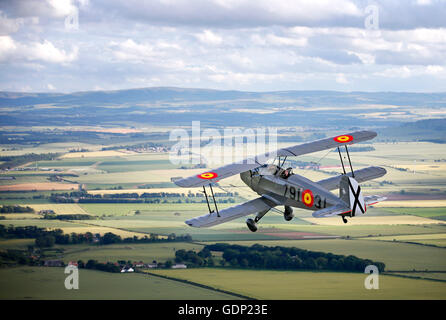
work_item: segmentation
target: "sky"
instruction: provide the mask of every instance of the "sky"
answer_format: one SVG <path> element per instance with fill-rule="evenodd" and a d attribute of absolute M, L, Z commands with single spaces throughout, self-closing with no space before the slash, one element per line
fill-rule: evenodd
<path fill-rule="evenodd" d="M 446 92 L 446 0 L 385 0 L 381 1 L 351 0 L 188 0 L 119 1 L 115 0 L 0 0 L 0 91 L 37 92 L 69 92 L 169 86 L 175 87 L 254 91 L 311 90 L 435 92 Z"/>

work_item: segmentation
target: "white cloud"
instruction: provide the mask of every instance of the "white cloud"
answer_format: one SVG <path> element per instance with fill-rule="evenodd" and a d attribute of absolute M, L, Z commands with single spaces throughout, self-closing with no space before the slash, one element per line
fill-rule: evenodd
<path fill-rule="evenodd" d="M 53 63 L 66 63 L 71 62 L 77 59 L 78 55 L 78 47 L 74 46 L 71 52 L 67 52 L 63 49 L 56 48 L 50 41 L 46 40 L 43 43 L 37 42 L 32 43 L 28 46 L 25 47 L 24 53 L 28 60 L 38 60 Z"/>
<path fill-rule="evenodd" d="M 218 45 L 222 44 L 223 40 L 223 38 L 210 30 L 204 30 L 204 31 L 198 34 L 196 34 L 197 39 L 201 42 L 208 45 Z"/>
<path fill-rule="evenodd" d="M 74 46 L 71 52 L 67 52 L 63 49 L 60 49 L 54 46 L 50 41 L 46 40 L 42 42 L 33 42 L 26 44 L 17 42 L 9 36 L 0 36 L 0 61 L 39 61 L 51 63 L 63 64 L 71 62 L 77 59 L 78 55 L 78 47 Z"/>
<path fill-rule="evenodd" d="M 336 78 L 336 82 L 342 84 L 347 84 L 348 82 L 348 81 L 343 73 L 338 73 L 340 74 L 337 74 Z"/>
<path fill-rule="evenodd" d="M 17 47 L 13 39 L 9 36 L 0 36 L 0 61 L 6 61 L 15 51 Z"/>

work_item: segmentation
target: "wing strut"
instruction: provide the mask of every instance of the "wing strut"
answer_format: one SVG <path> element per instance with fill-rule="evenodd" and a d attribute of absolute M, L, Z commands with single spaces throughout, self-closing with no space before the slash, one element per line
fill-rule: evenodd
<path fill-rule="evenodd" d="M 354 171 L 352 167 L 352 166 L 348 150 L 347 145 L 345 145 L 346 152 L 348 157 L 350 167 L 353 179 L 354 177 L 355 179 Z"/>
<path fill-rule="evenodd" d="M 348 150 L 347 145 L 344 146 L 346 151 L 349 163 L 350 169 L 351 169 L 352 177 L 355 178 L 354 171 L 352 167 L 352 165 Z M 340 159 L 342 166 L 344 174 L 345 176 L 346 174 L 346 172 L 344 164 L 340 150 L 340 149 L 341 148 L 337 147 L 338 152 L 340 157 Z"/>
<path fill-rule="evenodd" d="M 210 183 L 209 185 L 211 192 L 214 204 L 214 206 L 217 213 L 217 216 L 220 217 L 220 216 L 217 205 L 213 191 L 212 186 Z M 210 206 L 209 201 L 206 190 L 204 184 L 203 187 L 203 192 L 205 196 L 207 204 L 209 210 L 209 214 L 213 214 L 211 213 L 216 212 L 213 210 L 211 210 Z"/>
<path fill-rule="evenodd" d="M 342 157 L 339 147 L 337 148 L 338 150 L 338 154 L 339 152 L 340 159 L 342 166 L 344 174 L 345 176 L 346 172 L 342 158 Z"/>

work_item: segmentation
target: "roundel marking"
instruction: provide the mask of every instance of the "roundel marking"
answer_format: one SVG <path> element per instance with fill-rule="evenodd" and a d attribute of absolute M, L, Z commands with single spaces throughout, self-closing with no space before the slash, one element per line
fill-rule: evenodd
<path fill-rule="evenodd" d="M 333 137 L 334 141 L 335 141 L 339 143 L 344 143 L 348 142 L 353 141 L 353 137 L 350 135 L 342 135 L 338 136 L 334 138 Z"/>
<path fill-rule="evenodd" d="M 308 189 L 307 189 L 303 191 L 302 196 L 302 200 L 305 206 L 306 205 L 308 207 L 312 207 L 314 203 L 314 197 L 312 191 Z"/>
<path fill-rule="evenodd" d="M 210 179 L 217 178 L 218 176 L 218 174 L 214 172 L 207 172 L 197 175 L 198 178 L 205 179 Z"/>

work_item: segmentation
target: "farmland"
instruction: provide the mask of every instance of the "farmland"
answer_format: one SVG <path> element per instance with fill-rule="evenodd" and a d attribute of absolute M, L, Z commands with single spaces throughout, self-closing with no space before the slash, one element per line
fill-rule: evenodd
<path fill-rule="evenodd" d="M 255 234 L 246 229 L 245 217 L 207 229 L 190 228 L 183 221 L 207 212 L 207 207 L 202 198 L 188 195 L 201 193 L 199 188 L 178 188 L 170 179 L 174 177 L 184 177 L 208 170 L 172 164 L 166 152 L 137 152 L 124 149 L 104 150 L 93 144 L 78 144 L 90 151 L 70 152 L 70 144 L 47 144 L 27 149 L 43 152 L 58 152 L 62 154 L 58 159 L 41 161 L 24 165 L 21 170 L 1 172 L 0 177 L 15 177 L 0 180 L 0 204 L 18 204 L 32 207 L 36 213 L 21 213 L 2 214 L 1 225 L 34 226 L 51 229 L 61 229 L 65 234 L 90 232 L 103 235 L 108 232 L 124 237 L 143 237 L 149 234 L 158 234 L 165 238 L 171 234 L 192 236 L 193 242 L 153 243 L 85 244 L 55 245 L 47 258 L 61 258 L 64 262 L 91 259 L 101 262 L 124 260 L 145 262 L 174 260 L 176 250 L 183 249 L 198 252 L 208 243 L 223 242 L 243 245 L 292 246 L 308 250 L 355 256 L 384 262 L 391 273 L 382 275 L 379 292 L 364 291 L 364 275 L 347 273 L 217 269 L 161 270 L 153 271 L 170 277 L 188 280 L 250 297 L 268 299 L 331 299 L 337 294 L 353 299 L 444 299 L 446 292 L 443 282 L 428 281 L 422 279 L 435 279 L 444 280 L 443 273 L 446 269 L 446 196 L 446 167 L 437 160 L 446 159 L 446 152 L 434 144 L 426 142 L 374 142 L 375 152 L 352 152 L 353 168 L 360 168 L 371 165 L 383 166 L 389 172 L 385 177 L 363 183 L 364 193 L 386 195 L 390 200 L 367 209 L 366 216 L 352 218 L 347 225 L 338 218 L 314 219 L 309 211 L 295 209 L 295 218 L 290 222 L 285 222 L 282 215 L 272 212 L 263 218 Z M 224 299 L 229 297 L 221 293 L 161 278 L 136 274 L 111 274 L 90 270 L 81 270 L 85 280 L 96 279 L 102 286 L 96 291 L 90 287 L 72 296 L 67 292 L 61 292 L 51 280 L 45 293 L 37 289 L 46 277 L 43 271 L 57 274 L 59 268 L 20 267 L 1 271 L 2 288 L 11 288 L 13 281 L 18 287 L 8 293 L 1 289 L 0 298 L 17 297 L 77 299 L 102 298 L 162 299 L 169 298 L 167 292 L 178 289 L 177 299 Z M 73 191 L 86 193 L 108 200 L 121 194 L 178 194 L 174 197 L 155 197 L 159 202 L 127 203 L 89 203 L 85 202 L 55 203 L 51 199 L 52 192 L 68 198 Z M 293 171 L 317 181 L 341 172 L 336 152 L 320 152 L 301 157 L 302 162 L 321 161 L 320 170 L 297 168 Z M 236 175 L 220 182 L 215 191 L 238 193 L 233 198 L 236 203 L 254 198 L 255 194 L 245 186 Z M 34 239 L 0 239 L 0 250 L 13 249 L 25 250 L 34 244 Z M 57 215 L 81 214 L 89 216 L 89 220 L 50 220 L 37 213 L 50 210 Z M 154 288 L 152 293 L 142 289 L 137 293 L 127 294 L 130 287 L 141 288 L 145 284 Z M 222 209 L 234 204 L 219 202 L 217 208 Z M 22 279 L 35 279 L 28 288 Z M 112 292 L 115 287 L 123 287 L 123 294 Z M 415 279 L 397 277 L 390 274 L 423 278 Z M 22 149 L 7 153 L 27 153 Z M 280 142 L 279 147 L 294 144 Z M 294 284 L 291 289 L 285 279 Z M 141 201 L 153 198 L 137 198 Z M 63 278 L 59 273 L 55 278 Z"/>
<path fill-rule="evenodd" d="M 338 299 L 349 300 L 364 299 L 368 300 L 377 299 L 444 299 L 446 288 L 445 283 L 422 280 L 417 280 L 381 275 L 379 281 L 379 290 L 365 290 L 364 285 L 364 274 L 352 273 L 304 272 L 237 270 L 204 269 L 196 269 L 192 270 L 175 270 L 149 271 L 155 273 L 196 282 L 220 289 L 230 289 L 238 293 L 259 299 L 278 299 L 282 300 L 293 299 Z"/>
<path fill-rule="evenodd" d="M 229 299 L 236 299 L 238 297 L 170 280 L 157 278 L 139 274 L 113 274 L 90 270 L 81 270 L 79 274 L 79 290 L 66 290 L 63 285 L 66 276 L 61 268 L 27 267 L 18 267 L 20 268 L 0 269 L 0 299 L 64 299 L 73 300 L 84 299 L 107 300 L 113 299 L 128 300 L 135 300 L 139 299 L 150 300 L 190 299 L 192 297 L 203 300 L 214 299 L 222 300 Z"/>

